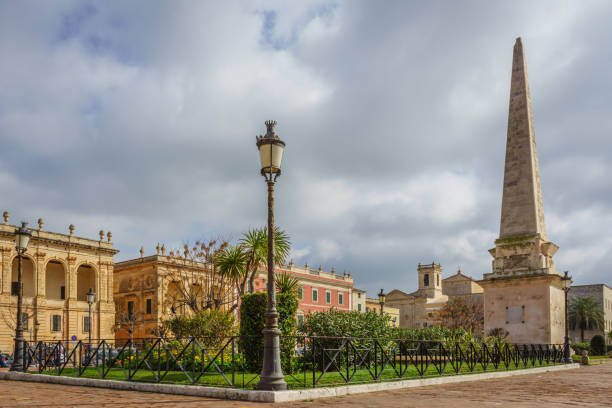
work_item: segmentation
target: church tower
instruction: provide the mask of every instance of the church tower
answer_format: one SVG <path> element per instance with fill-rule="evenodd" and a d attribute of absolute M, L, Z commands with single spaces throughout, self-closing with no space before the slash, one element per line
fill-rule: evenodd
<path fill-rule="evenodd" d="M 418 291 L 427 298 L 439 298 L 442 294 L 442 270 L 440 265 L 432 262 L 432 264 L 418 264 L 418 276 L 419 282 Z"/>
<path fill-rule="evenodd" d="M 495 328 L 503 328 L 509 332 L 511 341 L 519 343 L 557 343 L 563 340 L 564 321 L 562 317 L 563 295 L 559 273 L 555 269 L 552 257 L 559 248 L 548 240 L 545 225 L 538 160 L 536 146 L 531 101 L 525 55 L 521 39 L 517 38 L 514 46 L 510 92 L 500 231 L 499 237 L 495 242 L 495 248 L 488 250 L 492 257 L 492 272 L 484 275 L 483 281 L 479 282 L 484 287 L 485 305 L 485 332 Z"/>

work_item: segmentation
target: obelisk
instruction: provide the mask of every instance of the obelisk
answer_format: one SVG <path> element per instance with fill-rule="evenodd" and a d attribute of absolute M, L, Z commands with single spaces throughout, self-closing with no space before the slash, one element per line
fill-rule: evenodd
<path fill-rule="evenodd" d="M 531 101 L 524 48 L 521 39 L 517 38 L 514 46 L 510 94 L 500 232 L 494 248 L 488 251 L 493 257 L 492 272 L 484 275 L 484 279 L 480 282 L 484 288 L 485 306 L 485 334 L 492 329 L 502 328 L 509 332 L 509 340 L 516 343 L 563 343 L 564 327 L 563 292 L 559 273 L 555 269 L 552 257 L 559 248 L 547 239 L 543 207 Z"/>

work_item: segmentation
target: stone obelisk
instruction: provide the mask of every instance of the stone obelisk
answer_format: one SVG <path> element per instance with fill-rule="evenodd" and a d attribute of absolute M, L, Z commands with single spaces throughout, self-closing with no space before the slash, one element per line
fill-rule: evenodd
<path fill-rule="evenodd" d="M 564 300 L 560 277 L 554 266 L 553 257 L 558 247 L 547 239 L 542 201 L 542 197 L 531 102 L 525 55 L 521 39 L 517 38 L 514 47 L 510 93 L 502 206 L 499 238 L 495 242 L 495 248 L 488 251 L 493 257 L 492 272 L 484 275 L 484 279 L 480 282 L 484 288 L 485 306 L 485 334 L 492 329 L 502 328 L 509 332 L 509 340 L 515 343 L 562 343 L 564 334 Z"/>

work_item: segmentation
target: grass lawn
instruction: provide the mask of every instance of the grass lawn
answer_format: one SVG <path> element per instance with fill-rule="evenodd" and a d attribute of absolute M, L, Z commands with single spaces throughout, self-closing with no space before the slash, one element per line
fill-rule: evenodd
<path fill-rule="evenodd" d="M 402 363 L 402 377 L 393 368 L 387 367 L 383 370 L 379 380 L 373 380 L 374 370 L 372 366 L 371 373 L 366 368 L 355 371 L 349 369 L 350 384 L 370 383 L 420 378 L 428 378 L 440 376 L 458 375 L 450 364 L 443 369 L 440 374 L 433 364 L 426 369 L 422 377 L 412 364 L 407 367 Z M 133 374 L 131 381 L 148 382 L 157 382 L 175 384 L 191 384 L 192 382 L 183 372 L 170 371 L 164 376 L 163 370 L 161 374 L 162 378 L 159 382 L 153 373 L 144 368 Z M 313 372 L 309 370 L 291 374 L 285 373 L 285 379 L 290 389 L 313 388 Z M 336 371 L 330 371 L 321 376 L 321 371 L 315 372 L 314 377 L 318 387 L 322 387 L 346 385 L 346 367 L 341 374 Z M 199 385 L 231 387 L 232 375 L 230 370 L 224 374 L 230 382 L 217 372 L 206 372 L 194 383 Z M 233 379 L 236 388 L 252 389 L 257 385 L 259 374 L 235 372 Z M 497 369 L 492 365 L 488 366 L 486 372 L 514 370 L 526 368 L 549 366 L 554 365 L 544 362 L 540 365 L 537 361 L 534 366 L 522 367 L 518 368 L 513 365 L 507 368 L 501 363 Z M 120 368 L 111 368 L 104 378 L 114 380 L 127 380 L 128 374 Z M 460 370 L 459 375 L 485 372 L 482 366 L 478 364 L 471 371 L 464 362 Z M 87 368 L 80 377 L 89 378 L 103 378 L 96 368 Z M 74 377 L 78 376 L 78 370 L 66 367 L 60 375 Z M 57 375 L 56 370 L 48 370 L 43 374 Z M 197 378 L 198 372 L 192 378 Z"/>
<path fill-rule="evenodd" d="M 607 359 L 610 357 L 606 356 L 594 356 L 588 355 L 589 359 Z M 577 354 L 574 354 L 572 357 L 573 360 L 579 362 L 581 361 L 582 356 Z"/>

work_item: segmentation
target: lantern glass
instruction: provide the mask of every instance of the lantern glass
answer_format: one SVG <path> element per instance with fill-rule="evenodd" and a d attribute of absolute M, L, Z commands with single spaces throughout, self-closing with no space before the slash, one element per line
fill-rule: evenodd
<path fill-rule="evenodd" d="M 259 144 L 259 148 L 262 170 L 266 173 L 276 173 L 280 172 L 281 165 L 284 148 L 284 143 L 278 139 L 268 138 L 263 138 Z"/>
<path fill-rule="evenodd" d="M 86 295 L 87 297 L 87 301 L 89 304 L 93 304 L 95 301 L 95 295 L 96 297 L 95 291 L 94 293 L 91 287 Z"/>
<path fill-rule="evenodd" d="M 26 228 L 27 223 L 26 222 L 22 222 L 22 224 L 21 228 L 20 228 L 15 231 L 16 237 L 16 246 L 17 250 L 24 252 L 27 249 L 31 235 L 31 234 Z"/>
<path fill-rule="evenodd" d="M 569 276 L 567 271 L 566 271 L 563 278 L 562 277 L 562 281 L 564 289 L 569 289 L 572 283 L 572 278 Z"/>
<path fill-rule="evenodd" d="M 386 296 L 383 291 L 382 288 L 379 294 L 378 293 L 379 301 L 380 303 L 384 304 L 385 302 Z"/>

